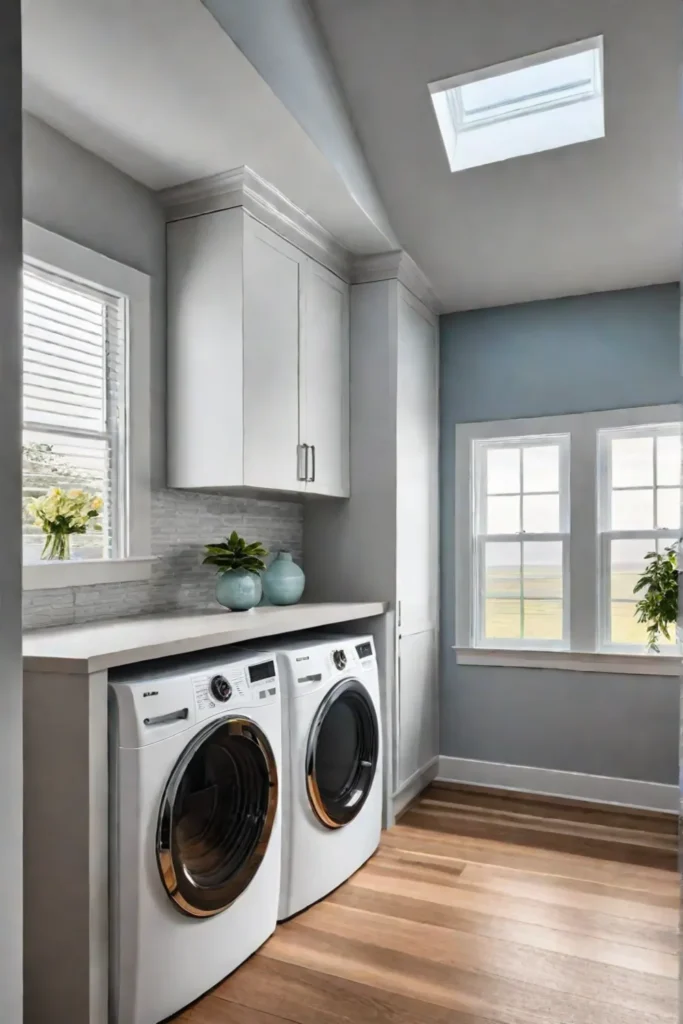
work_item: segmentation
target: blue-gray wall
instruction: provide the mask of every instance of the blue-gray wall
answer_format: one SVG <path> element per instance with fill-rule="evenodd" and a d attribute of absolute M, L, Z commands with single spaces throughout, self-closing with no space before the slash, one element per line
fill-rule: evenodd
<path fill-rule="evenodd" d="M 456 666 L 454 611 L 455 429 L 456 423 L 574 413 L 679 402 L 682 396 L 679 363 L 679 285 L 673 284 L 450 314 L 441 318 L 441 427 L 442 645 L 441 754 L 458 757 L 674 784 L 678 782 L 679 683 L 677 678 Z"/>

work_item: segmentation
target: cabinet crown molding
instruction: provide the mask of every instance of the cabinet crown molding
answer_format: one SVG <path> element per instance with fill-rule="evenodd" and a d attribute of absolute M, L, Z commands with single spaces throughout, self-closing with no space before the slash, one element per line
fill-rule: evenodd
<path fill-rule="evenodd" d="M 161 190 L 157 194 L 166 212 L 167 223 L 199 215 L 242 206 L 249 214 L 346 281 L 350 280 L 352 256 L 330 232 L 290 200 L 276 187 L 244 164 L 237 168 Z"/>
<path fill-rule="evenodd" d="M 354 256 L 351 268 L 351 283 L 370 283 L 389 280 L 397 280 L 420 301 L 432 314 L 437 315 L 443 311 L 428 279 L 405 250 L 393 250 L 381 253 Z"/>

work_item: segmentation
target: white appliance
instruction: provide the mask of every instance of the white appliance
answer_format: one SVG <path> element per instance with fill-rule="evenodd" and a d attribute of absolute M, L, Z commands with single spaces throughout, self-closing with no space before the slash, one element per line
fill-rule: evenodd
<path fill-rule="evenodd" d="M 277 657 L 283 697 L 283 854 L 279 920 L 288 918 L 326 895 L 350 877 L 376 850 L 380 841 L 382 813 L 382 741 L 379 678 L 372 636 L 318 637 L 310 636 L 277 646 Z"/>
<path fill-rule="evenodd" d="M 154 668 L 137 667 L 138 675 L 121 675 L 110 684 L 111 870 L 110 1020 L 118 1024 L 156 1024 L 185 1007 L 233 971 L 269 937 L 276 926 L 281 864 L 281 827 L 279 805 L 281 757 L 281 701 L 275 655 L 223 654 L 172 660 Z"/>

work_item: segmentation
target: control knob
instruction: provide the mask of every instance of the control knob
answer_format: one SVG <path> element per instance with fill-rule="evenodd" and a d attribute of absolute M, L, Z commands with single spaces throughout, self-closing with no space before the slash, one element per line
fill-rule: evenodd
<path fill-rule="evenodd" d="M 232 687 L 226 678 L 221 675 L 216 675 L 211 681 L 210 688 L 212 696 L 218 701 L 223 703 L 228 701 L 232 694 Z"/>
<path fill-rule="evenodd" d="M 344 650 L 338 649 L 333 652 L 333 662 L 337 670 L 341 671 L 346 668 L 347 663 L 347 659 L 346 654 Z"/>

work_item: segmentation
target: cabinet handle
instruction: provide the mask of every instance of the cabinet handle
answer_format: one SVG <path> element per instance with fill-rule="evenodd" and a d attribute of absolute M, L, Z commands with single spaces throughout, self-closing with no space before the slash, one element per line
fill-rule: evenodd
<path fill-rule="evenodd" d="M 302 481 L 306 481 L 308 478 L 308 445 L 304 444 L 299 444 L 297 447 L 297 480 Z"/>
<path fill-rule="evenodd" d="M 311 454 L 311 462 L 312 468 L 310 477 L 308 478 L 310 482 L 315 482 L 316 474 L 316 451 L 315 444 L 311 446 L 307 446 L 307 448 L 310 448 Z"/>

